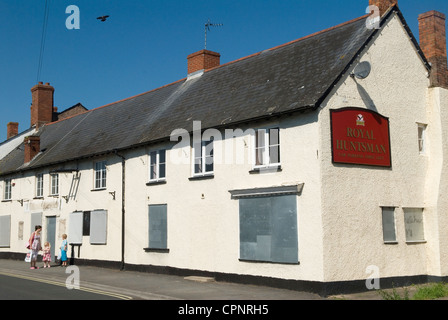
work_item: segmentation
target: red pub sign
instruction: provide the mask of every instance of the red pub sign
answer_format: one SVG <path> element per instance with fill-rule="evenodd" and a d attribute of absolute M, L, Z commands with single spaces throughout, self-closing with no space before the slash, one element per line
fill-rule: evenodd
<path fill-rule="evenodd" d="M 374 166 L 391 167 L 389 119 L 375 112 L 369 110 L 358 108 L 342 108 L 344 109 L 330 110 L 331 118 L 332 150 L 333 163 L 357 164 Z"/>

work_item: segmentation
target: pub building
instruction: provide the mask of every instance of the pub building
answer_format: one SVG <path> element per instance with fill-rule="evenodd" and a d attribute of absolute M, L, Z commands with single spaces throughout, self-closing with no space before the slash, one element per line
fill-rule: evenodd
<path fill-rule="evenodd" d="M 297 40 L 221 65 L 219 53 L 203 50 L 187 56 L 188 70 L 185 78 L 162 87 L 92 110 L 77 105 L 62 112 L 54 108 L 54 86 L 40 83 L 32 88 L 31 126 L 20 133 L 16 122 L 8 124 L 8 139 L 0 144 L 0 259 L 23 259 L 27 251 L 24 245 L 35 225 L 43 225 L 42 238 L 56 248 L 67 233 L 72 263 L 138 271 L 211 277 L 216 280 L 260 284 L 327 295 L 372 289 L 370 284 L 380 283 L 380 288 L 446 280 L 448 275 L 448 146 L 448 88 L 445 15 L 434 10 L 419 15 L 419 40 L 411 31 L 396 1 L 388 0 L 370 1 L 372 13 Z"/>

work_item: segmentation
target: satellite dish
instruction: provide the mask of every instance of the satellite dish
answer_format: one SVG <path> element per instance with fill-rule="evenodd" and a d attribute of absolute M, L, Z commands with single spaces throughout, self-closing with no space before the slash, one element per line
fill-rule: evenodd
<path fill-rule="evenodd" d="M 358 79 L 363 79 L 367 78 L 370 74 L 371 70 L 371 66 L 369 62 L 365 61 L 360 63 L 354 68 L 352 75 L 352 76 L 357 78 Z"/>

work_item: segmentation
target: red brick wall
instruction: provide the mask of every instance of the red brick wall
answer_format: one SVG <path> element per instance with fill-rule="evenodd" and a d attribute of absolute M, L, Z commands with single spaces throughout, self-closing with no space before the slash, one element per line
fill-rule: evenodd
<path fill-rule="evenodd" d="M 45 85 L 41 82 L 35 86 L 31 89 L 32 95 L 31 118 L 31 126 L 36 125 L 38 128 L 47 123 L 52 122 L 53 114 L 53 108 L 54 88 L 47 83 Z"/>
<path fill-rule="evenodd" d="M 36 136 L 29 136 L 24 139 L 24 144 L 25 148 L 24 153 L 24 163 L 27 163 L 31 161 L 40 151 L 40 137 Z"/>
<path fill-rule="evenodd" d="M 17 135 L 18 133 L 18 128 L 19 124 L 16 122 L 9 122 L 7 125 L 7 139 L 9 139 Z"/>
<path fill-rule="evenodd" d="M 220 65 L 220 54 L 218 53 L 207 50 L 202 50 L 192 54 L 187 57 L 188 63 L 188 74 L 201 70 L 205 70 L 210 69 L 216 67 Z"/>
<path fill-rule="evenodd" d="M 424 54 L 432 66 L 431 75 L 431 86 L 435 86 L 448 87 L 448 73 L 446 39 L 446 16 L 442 13 L 435 11 L 432 11 L 419 15 L 420 46 Z"/>
<path fill-rule="evenodd" d="M 395 5 L 397 5 L 398 0 L 369 0 L 369 5 L 373 5 L 378 7 L 380 11 L 380 15 L 382 16 L 389 8 Z"/>

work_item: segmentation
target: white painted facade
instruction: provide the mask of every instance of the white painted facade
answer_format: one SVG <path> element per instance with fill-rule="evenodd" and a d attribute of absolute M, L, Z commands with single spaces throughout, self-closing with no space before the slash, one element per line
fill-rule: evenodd
<path fill-rule="evenodd" d="M 383 29 L 359 57 L 359 61 L 368 61 L 372 66 L 371 74 L 365 80 L 353 79 L 347 72 L 319 110 L 241 127 L 245 135 L 229 140 L 214 139 L 215 162 L 213 179 L 192 180 L 192 145 L 180 147 L 174 142 L 121 152 L 125 159 L 125 233 L 124 264 L 140 266 L 156 266 L 215 273 L 255 276 L 291 280 L 325 282 L 362 280 L 368 277 L 367 266 L 378 266 L 381 278 L 426 275 L 440 277 L 448 277 L 448 233 L 444 227 L 448 223 L 446 143 L 448 136 L 448 89 L 429 88 L 428 71 L 416 50 L 398 16 L 394 15 Z M 13 176 L 12 201 L 0 202 L 0 216 L 11 216 L 10 246 L 0 248 L 0 252 L 26 253 L 25 244 L 32 228 L 30 216 L 34 213 L 42 213 L 43 238 L 48 217 L 56 217 L 56 244 L 60 244 L 62 234 L 70 230 L 70 213 L 80 211 L 107 210 L 107 243 L 102 245 L 90 245 L 90 236 L 83 236 L 79 259 L 119 262 L 122 258 L 122 162 L 119 156 L 111 154 L 104 157 L 64 164 L 64 169 L 78 169 L 79 180 L 74 179 L 76 171 L 59 173 L 60 190 L 58 197 L 50 197 L 50 171 L 61 168 L 47 168 L 40 172 L 28 171 Z M 297 195 L 297 218 L 298 264 L 240 261 L 240 229 L 239 200 L 232 199 L 230 191 L 248 189 L 303 185 L 302 191 Z M 332 164 L 330 110 L 346 107 L 367 108 L 389 118 L 392 159 L 392 168 L 385 168 Z M 254 139 L 249 129 L 280 127 L 281 171 L 253 173 Z M 146 251 L 149 239 L 148 207 L 161 204 L 167 204 L 167 251 Z M 408 208 L 423 208 L 424 241 L 411 243 L 405 240 L 404 210 Z M 149 152 L 167 148 L 166 183 L 149 184 Z M 388 244 L 383 241 L 382 207 L 395 207 L 396 243 Z M 94 166 L 100 160 L 107 160 L 107 188 L 94 192 Z M 225 161 L 225 142 L 235 147 L 233 155 L 245 154 L 244 164 Z M 420 155 L 418 145 L 418 124 L 426 124 L 425 153 Z M 35 199 L 37 173 L 44 173 L 44 199 Z M 173 153 L 182 157 L 185 163 L 177 164 L 170 160 Z M 4 182 L 0 186 L 0 195 L 4 194 Z"/>

